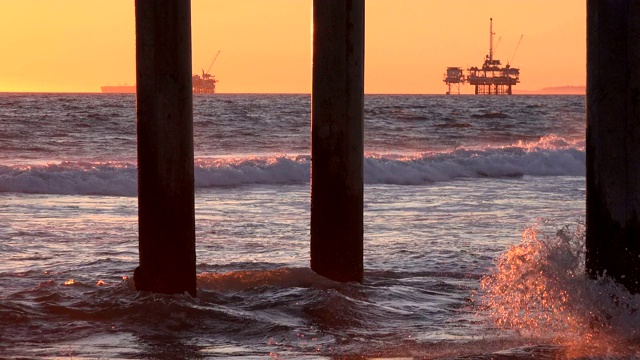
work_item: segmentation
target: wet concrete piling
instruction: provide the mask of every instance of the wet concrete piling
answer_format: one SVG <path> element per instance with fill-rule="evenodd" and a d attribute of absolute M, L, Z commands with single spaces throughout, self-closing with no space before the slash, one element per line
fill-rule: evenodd
<path fill-rule="evenodd" d="M 311 269 L 321 275 L 336 281 L 362 281 L 363 275 L 363 177 L 364 145 L 363 141 L 364 115 L 364 0 L 313 0 L 313 82 L 312 86 L 311 205 Z"/>
<path fill-rule="evenodd" d="M 165 293 L 188 293 L 196 297 L 195 217 L 194 212 L 194 168 L 191 59 L 191 12 L 189 0 L 137 0 L 135 4 L 136 27 L 137 133 L 138 155 L 139 241 L 139 251 L 140 265 L 133 274 L 137 290 Z"/>
<path fill-rule="evenodd" d="M 640 289 L 640 2 L 621 0 L 587 0 L 587 7 L 587 217 L 586 266 L 591 277 L 598 277 L 605 273 L 627 287 L 631 292 L 638 293 Z"/>

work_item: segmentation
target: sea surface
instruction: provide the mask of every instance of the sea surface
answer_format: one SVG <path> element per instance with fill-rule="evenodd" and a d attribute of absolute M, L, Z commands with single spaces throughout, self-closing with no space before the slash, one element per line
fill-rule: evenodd
<path fill-rule="evenodd" d="M 633 296 L 607 278 L 589 281 L 584 274 L 585 160 L 585 96 L 434 96 L 370 95 L 365 98 L 364 282 L 340 284 L 316 275 L 309 269 L 310 165 L 310 95 L 234 95 L 194 96 L 194 116 L 198 297 L 135 292 L 132 277 L 138 258 L 135 95 L 99 94 L 0 94 L 0 358 L 41 359 L 158 359 L 261 358 L 310 359 L 351 358 L 508 359 L 542 358 L 555 359 L 640 359 L 640 296 Z"/>

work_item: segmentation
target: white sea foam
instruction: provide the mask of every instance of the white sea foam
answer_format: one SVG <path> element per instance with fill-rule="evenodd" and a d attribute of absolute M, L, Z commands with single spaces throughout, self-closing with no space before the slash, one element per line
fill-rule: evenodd
<path fill-rule="evenodd" d="M 521 143 L 506 147 L 489 147 L 477 149 L 460 148 L 447 152 L 418 154 L 410 156 L 386 155 L 368 155 L 364 161 L 364 176 L 366 184 L 418 185 L 464 178 L 536 176 L 583 176 L 585 172 L 585 153 L 582 148 L 558 138 L 544 139 L 533 144 Z M 68 161 L 57 164 L 24 166 L 0 166 L 0 192 L 70 194 L 86 194 L 132 196 L 137 193 L 137 177 L 135 164 L 118 162 L 77 162 Z M 259 184 L 298 184 L 310 182 L 310 156 L 288 156 L 226 158 L 222 159 L 198 159 L 195 164 L 195 184 L 197 188 Z"/>
<path fill-rule="evenodd" d="M 63 162 L 58 164 L 54 164 L 30 166 L 0 166 L 0 192 L 33 193 L 55 194 L 110 195 L 132 196 L 137 193 L 137 171 L 134 165 L 126 163 Z"/>

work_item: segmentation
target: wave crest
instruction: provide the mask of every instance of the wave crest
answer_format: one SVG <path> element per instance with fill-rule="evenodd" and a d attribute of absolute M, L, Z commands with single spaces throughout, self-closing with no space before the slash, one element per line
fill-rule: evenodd
<path fill-rule="evenodd" d="M 309 268 L 291 268 L 285 267 L 271 270 L 250 270 L 234 271 L 222 273 L 202 273 L 198 275 L 198 288 L 206 290 L 227 291 L 238 291 L 256 288 L 266 286 L 273 286 L 286 288 L 295 287 L 307 288 L 311 287 L 326 288 L 338 287 L 341 284 L 318 275 Z"/>
<path fill-rule="evenodd" d="M 368 154 L 364 160 L 364 182 L 370 184 L 418 185 L 464 178 L 531 176 L 583 176 L 585 172 L 585 154 L 583 145 L 554 136 L 549 136 L 532 143 L 519 143 L 509 146 L 479 148 L 475 149 L 461 148 L 443 152 L 421 153 L 409 156 L 389 154 L 382 155 Z M 134 196 L 137 192 L 137 173 L 135 164 L 114 161 L 95 162 L 65 161 L 58 164 L 0 166 L 0 192 Z M 277 155 L 273 156 L 252 156 L 233 158 L 197 159 L 195 163 L 195 186 L 199 188 L 259 184 L 308 184 L 310 177 L 310 157 L 306 155 L 293 156 Z"/>

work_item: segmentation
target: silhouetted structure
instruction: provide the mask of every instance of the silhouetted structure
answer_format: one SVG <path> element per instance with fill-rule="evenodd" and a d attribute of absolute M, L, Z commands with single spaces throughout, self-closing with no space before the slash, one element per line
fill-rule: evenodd
<path fill-rule="evenodd" d="M 194 213 L 194 170 L 192 108 L 190 0 L 135 0 L 136 26 L 138 174 L 139 222 L 139 247 L 140 265 L 134 273 L 136 289 L 161 293 L 189 293 L 196 296 L 195 220 Z"/>
<path fill-rule="evenodd" d="M 363 281 L 363 162 L 364 154 L 363 135 L 364 93 L 364 0 L 313 0 L 313 22 L 314 26 L 313 47 L 312 126 L 311 232 L 311 268 L 319 274 L 337 281 Z"/>
<path fill-rule="evenodd" d="M 512 87 L 519 82 L 519 69 L 512 67 L 508 64 L 502 68 L 500 60 L 494 58 L 494 54 L 493 37 L 495 34 L 492 27 L 492 17 L 490 20 L 490 41 L 489 52 L 486 56 L 482 67 L 472 67 L 468 69 L 466 77 L 457 71 L 462 68 L 452 67 L 448 67 L 446 76 L 444 80 L 448 87 L 447 95 L 451 93 L 451 84 L 456 85 L 459 93 L 460 84 L 467 82 L 475 87 L 474 92 L 476 94 L 499 95 L 503 94 L 512 95 Z"/>
<path fill-rule="evenodd" d="M 586 266 L 591 276 L 610 275 L 633 292 L 640 293 L 640 2 L 617 0 L 587 0 L 587 215 Z"/>
<path fill-rule="evenodd" d="M 215 93 L 216 89 L 216 83 L 218 82 L 213 75 L 210 74 L 211 67 L 213 66 L 219 55 L 221 51 L 218 51 L 212 60 L 206 71 L 202 68 L 202 75 L 192 75 L 192 81 L 193 93 L 202 93 L 211 94 Z"/>
<path fill-rule="evenodd" d="M 218 82 L 213 75 L 206 73 L 203 70 L 202 76 L 196 74 L 192 76 L 193 93 L 202 93 L 211 94 L 215 93 L 216 89 L 216 83 Z"/>
<path fill-rule="evenodd" d="M 446 95 L 452 94 L 452 86 L 455 91 L 455 93 L 460 94 L 460 85 L 465 83 L 465 76 L 462 68 L 458 67 L 448 67 L 444 76 L 443 82 L 444 81 L 448 88 Z"/>

